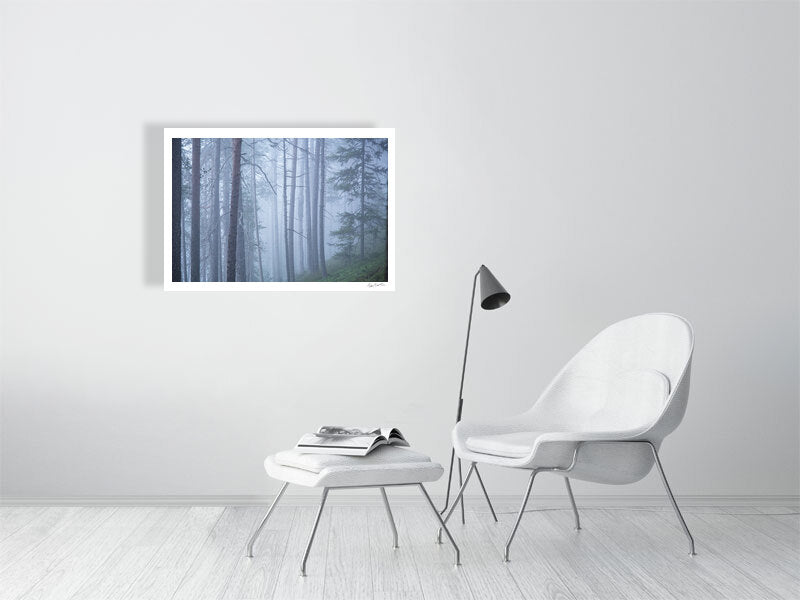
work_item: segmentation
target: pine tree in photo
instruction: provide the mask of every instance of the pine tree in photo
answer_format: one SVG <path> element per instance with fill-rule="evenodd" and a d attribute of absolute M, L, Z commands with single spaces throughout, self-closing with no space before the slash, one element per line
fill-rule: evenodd
<path fill-rule="evenodd" d="M 226 277 L 228 282 L 233 282 L 237 280 L 237 253 L 242 241 L 237 239 L 240 227 L 240 197 L 241 183 L 240 179 L 241 167 L 241 152 L 242 142 L 241 138 L 234 138 L 232 152 L 232 166 L 230 211 Z"/>
<path fill-rule="evenodd" d="M 171 224 L 172 234 L 172 282 L 180 282 L 182 279 L 181 256 L 181 243 L 182 183 L 182 159 L 181 138 L 172 138 L 172 220 Z"/>
<path fill-rule="evenodd" d="M 331 181 L 335 190 L 343 195 L 348 209 L 341 213 L 339 221 L 340 227 L 330 233 L 335 239 L 333 243 L 339 250 L 340 256 L 350 263 L 356 256 L 363 261 L 369 253 L 385 252 L 387 239 L 387 212 L 388 208 L 387 185 L 387 165 L 385 157 L 388 150 L 388 139 L 345 138 L 339 141 L 337 149 L 329 155 L 329 162 L 339 166 L 332 171 Z"/>

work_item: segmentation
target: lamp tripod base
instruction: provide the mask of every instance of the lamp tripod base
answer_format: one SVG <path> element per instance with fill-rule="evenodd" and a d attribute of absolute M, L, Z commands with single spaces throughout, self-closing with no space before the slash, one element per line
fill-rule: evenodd
<path fill-rule="evenodd" d="M 453 471 L 456 460 L 458 465 L 459 489 L 463 484 L 463 479 L 461 459 L 456 459 L 454 449 L 451 449 L 451 454 L 448 475 L 448 480 L 445 503 L 440 513 L 445 514 L 450 506 L 450 494 L 452 485 Z M 495 522 L 499 522 L 489 496 L 487 492 L 476 464 L 474 466 L 474 471 L 493 518 Z M 461 521 L 465 525 L 465 518 L 464 499 L 462 494 L 458 501 L 460 503 Z"/>

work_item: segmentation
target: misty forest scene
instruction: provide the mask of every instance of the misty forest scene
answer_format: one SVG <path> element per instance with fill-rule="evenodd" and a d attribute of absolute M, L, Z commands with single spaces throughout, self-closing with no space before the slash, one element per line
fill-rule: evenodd
<path fill-rule="evenodd" d="M 388 275 L 388 138 L 172 138 L 172 282 L 387 282 Z"/>

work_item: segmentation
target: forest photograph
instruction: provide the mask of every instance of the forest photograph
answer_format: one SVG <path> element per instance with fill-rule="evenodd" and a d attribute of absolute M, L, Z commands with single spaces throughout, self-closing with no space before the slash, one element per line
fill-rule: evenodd
<path fill-rule="evenodd" d="M 171 248 L 170 256 L 165 256 L 165 289 L 356 290 L 393 289 L 392 156 L 393 130 L 381 129 L 335 130 L 303 129 L 288 130 L 207 128 L 187 130 L 165 128 L 165 248 Z"/>

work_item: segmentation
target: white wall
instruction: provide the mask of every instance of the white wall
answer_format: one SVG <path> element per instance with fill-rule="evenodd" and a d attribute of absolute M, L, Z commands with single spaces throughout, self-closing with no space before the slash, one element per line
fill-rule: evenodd
<path fill-rule="evenodd" d="M 664 445 L 663 458 L 678 494 L 798 494 L 798 7 L 796 3 L 267 3 L 4 2 L 2 17 L 2 492 L 8 497 L 127 495 L 259 495 L 275 490 L 260 467 L 266 453 L 291 446 L 302 432 L 324 422 L 389 423 L 400 426 L 415 445 L 445 462 L 454 412 L 472 272 L 484 261 L 512 293 L 512 302 L 501 311 L 477 313 L 465 396 L 467 417 L 512 413 L 528 406 L 564 361 L 605 324 L 647 311 L 673 311 L 692 320 L 697 338 L 690 407 L 683 425 Z M 162 126 L 213 126 L 388 126 L 397 128 L 397 291 L 393 293 L 163 293 L 162 288 Z M 578 493 L 660 493 L 660 484 L 653 474 L 628 489 L 576 484 Z M 486 470 L 485 479 L 494 493 L 518 493 L 525 475 Z M 560 482 L 541 478 L 539 492 L 562 494 Z"/>

